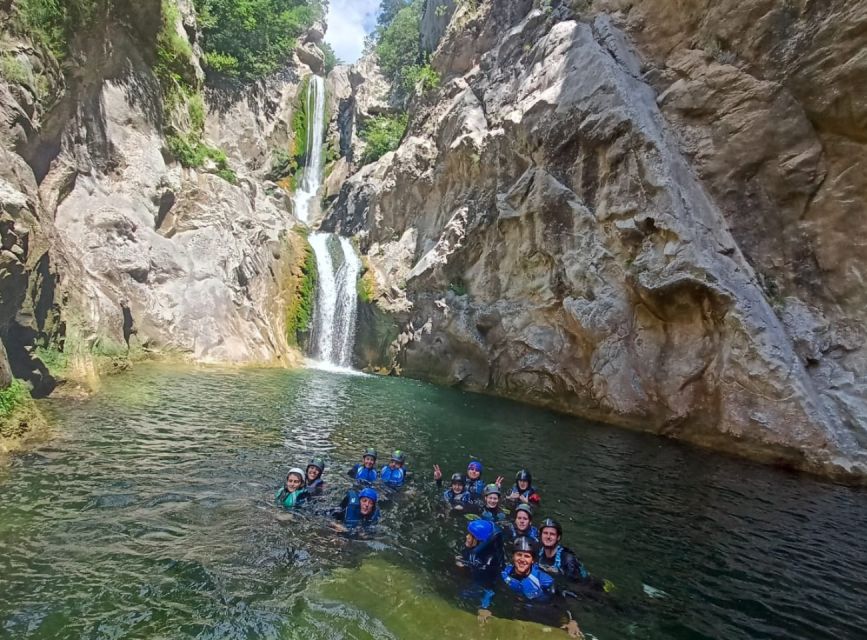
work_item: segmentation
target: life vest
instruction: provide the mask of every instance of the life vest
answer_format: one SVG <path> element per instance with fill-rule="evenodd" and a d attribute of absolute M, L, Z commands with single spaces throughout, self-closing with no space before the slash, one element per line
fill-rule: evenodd
<path fill-rule="evenodd" d="M 565 570 L 563 567 L 563 553 L 572 553 L 563 546 L 558 544 L 552 561 L 546 556 L 544 547 L 540 548 L 538 554 L 538 562 L 554 569 L 559 573 L 565 575 Z M 576 558 L 576 564 L 578 569 L 580 579 L 586 579 L 589 575 L 581 562 Z"/>
<path fill-rule="evenodd" d="M 377 472 L 375 468 L 369 469 L 358 463 L 355 467 L 355 481 L 365 484 L 372 484 L 376 482 L 377 478 Z"/>
<path fill-rule="evenodd" d="M 457 494 L 451 489 L 447 489 L 443 494 L 445 501 L 451 505 L 462 504 L 468 504 L 472 502 L 472 498 L 469 492 L 465 490 L 464 492 Z"/>
<path fill-rule="evenodd" d="M 501 522 L 506 519 L 506 514 L 498 508 L 496 512 L 493 512 L 487 508 L 484 508 L 481 513 L 480 517 L 485 520 L 487 520 L 496 523 Z"/>
<path fill-rule="evenodd" d="M 387 465 L 382 468 L 381 476 L 383 483 L 393 488 L 398 488 L 404 485 L 406 475 L 404 468 L 398 468 L 392 469 Z"/>
<path fill-rule="evenodd" d="M 539 541 L 539 534 L 538 530 L 535 526 L 531 526 L 528 531 L 523 533 L 518 531 L 514 523 L 509 524 L 509 534 L 513 539 L 522 536 L 526 536 L 532 539 L 537 542 Z"/>
<path fill-rule="evenodd" d="M 535 503 L 540 502 L 540 497 L 537 491 L 533 486 L 529 486 L 528 489 L 522 492 L 518 487 L 516 483 L 511 489 L 510 493 L 517 493 L 520 497 L 525 499 L 530 502 Z"/>
<path fill-rule="evenodd" d="M 470 549 L 464 548 L 462 553 L 463 559 L 470 568 L 473 573 L 474 578 L 491 580 L 495 578 L 502 565 L 502 542 L 498 534 L 494 534 L 488 539 Z"/>
<path fill-rule="evenodd" d="M 470 493 L 471 497 L 474 499 L 478 499 L 482 497 L 485 486 L 486 486 L 484 482 L 481 477 L 476 480 L 467 480 L 466 491 Z"/>
<path fill-rule="evenodd" d="M 287 508 L 291 508 L 300 505 L 307 497 L 307 488 L 302 488 L 290 493 L 283 486 L 275 495 L 276 502 Z"/>
<path fill-rule="evenodd" d="M 373 512 L 369 515 L 365 516 L 361 513 L 360 500 L 358 493 L 354 491 L 350 491 L 347 495 L 348 499 L 347 506 L 345 507 L 343 521 L 348 528 L 352 528 L 360 526 L 370 526 L 378 522 L 380 515 L 379 509 L 376 505 Z"/>
<path fill-rule="evenodd" d="M 529 600 L 534 600 L 549 595 L 553 592 L 553 579 L 534 565 L 528 575 L 522 578 L 518 578 L 511 575 L 515 567 L 510 564 L 503 571 L 501 575 L 504 581 L 511 591 Z"/>

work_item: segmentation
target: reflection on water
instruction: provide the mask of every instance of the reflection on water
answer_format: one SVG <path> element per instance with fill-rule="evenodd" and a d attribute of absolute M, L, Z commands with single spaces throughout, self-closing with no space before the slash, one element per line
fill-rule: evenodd
<path fill-rule="evenodd" d="M 170 638 L 449 637 L 539 637 L 541 626 L 507 621 L 509 609 L 495 609 L 501 619 L 482 629 L 458 594 L 462 585 L 451 564 L 463 523 L 436 516 L 437 493 L 428 478 L 431 465 L 438 461 L 447 473 L 464 468 L 471 455 L 483 458 L 487 477 L 530 466 L 544 498 L 541 513 L 564 520 L 567 544 L 577 550 L 592 572 L 615 581 L 619 590 L 607 600 L 574 603 L 582 627 L 598 638 L 858 638 L 866 626 L 867 494 L 640 435 L 598 426 L 511 403 L 403 380 L 318 372 L 174 370 L 145 365 L 133 374 L 108 380 L 102 394 L 83 402 L 48 401 L 42 406 L 58 426 L 58 439 L 19 459 L 0 479 L 0 638 Z M 288 468 L 316 454 L 327 459 L 328 504 L 336 502 L 349 483 L 343 473 L 366 446 L 409 451 L 416 475 L 409 493 L 386 505 L 383 531 L 375 540 L 350 541 L 330 533 L 317 509 L 289 515 L 272 507 L 273 493 Z"/>

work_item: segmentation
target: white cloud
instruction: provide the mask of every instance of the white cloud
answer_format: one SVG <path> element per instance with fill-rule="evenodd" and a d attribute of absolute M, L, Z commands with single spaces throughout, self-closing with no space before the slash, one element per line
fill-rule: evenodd
<path fill-rule="evenodd" d="M 338 58 L 347 63 L 353 63 L 359 58 L 362 52 L 365 36 L 374 28 L 379 7 L 379 0 L 331 0 L 327 18 L 328 27 L 325 39 L 334 49 Z"/>

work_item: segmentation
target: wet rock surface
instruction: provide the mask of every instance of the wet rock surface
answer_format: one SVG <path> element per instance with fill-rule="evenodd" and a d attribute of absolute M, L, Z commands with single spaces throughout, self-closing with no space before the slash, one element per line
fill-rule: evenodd
<path fill-rule="evenodd" d="M 853 26 L 865 19 L 861 3 L 837 2 L 821 11 L 811 4 L 786 23 L 775 4 L 691 3 L 683 19 L 672 16 L 683 8 L 663 1 L 633 6 L 630 2 L 552 3 L 550 12 L 533 9 L 530 3 L 485 2 L 476 9 L 458 8 L 431 61 L 444 80 L 440 89 L 414 100 L 409 132 L 398 150 L 363 168 L 345 182 L 324 224 L 359 235 L 377 284 L 377 302 L 402 328 L 380 359 L 407 375 L 516 398 L 761 459 L 841 477 L 863 477 L 867 436 L 863 286 L 855 282 L 863 268 L 864 174 L 860 169 L 859 101 L 850 82 L 865 71 L 858 52 L 865 40 Z M 372 329 L 372 343 L 356 351 L 381 350 L 380 331 Z"/>

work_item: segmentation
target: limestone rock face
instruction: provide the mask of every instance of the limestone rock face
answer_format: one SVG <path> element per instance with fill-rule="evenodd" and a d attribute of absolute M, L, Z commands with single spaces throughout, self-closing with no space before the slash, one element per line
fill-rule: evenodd
<path fill-rule="evenodd" d="M 339 149 L 341 156 L 345 157 L 351 166 L 357 170 L 366 145 L 359 135 L 360 129 L 373 117 L 392 112 L 394 108 L 390 101 L 391 85 L 381 72 L 375 52 L 370 52 L 361 57 L 358 62 L 351 66 L 341 65 L 334 69 L 328 78 L 327 89 L 332 101 L 331 110 L 332 117 L 328 136 L 334 141 L 335 148 Z"/>
<path fill-rule="evenodd" d="M 285 192 L 259 178 L 267 168 L 271 148 L 288 146 L 292 101 L 300 76 L 310 71 L 297 64 L 244 94 L 213 91 L 204 142 L 211 146 L 227 145 L 238 184 L 227 182 L 212 162 L 198 169 L 183 169 L 170 156 L 164 137 L 168 123 L 183 128 L 183 117 L 164 106 L 150 53 L 160 26 L 160 2 L 147 0 L 106 17 L 105 32 L 76 42 L 65 76 L 47 52 L 26 41 L 4 33 L 0 55 L 15 58 L 15 75 L 0 77 L 0 277 L 0 385 L 11 373 L 32 383 L 36 393 L 49 393 L 54 381 L 32 348 L 52 340 L 69 345 L 73 335 L 88 348 L 142 346 L 206 362 L 293 362 L 298 356 L 286 343 L 283 298 L 287 261 L 293 261 L 287 236 L 295 224 Z M 189 39 L 194 53 L 188 72 L 192 78 L 201 78 L 194 7 L 188 0 L 179 0 L 178 35 Z"/>
<path fill-rule="evenodd" d="M 864 379 L 862 285 L 826 284 L 832 274 L 812 251 L 819 238 L 836 238 L 835 265 L 857 276 L 866 258 L 857 229 L 858 157 L 829 159 L 825 136 L 850 132 L 849 149 L 867 138 L 850 133 L 859 120 L 838 107 L 858 102 L 837 98 L 833 134 L 817 130 L 813 115 L 822 103 L 801 72 L 802 93 L 817 104 L 809 108 L 772 73 L 758 74 L 721 54 L 709 55 L 680 39 L 675 3 L 552 3 L 551 11 L 532 10 L 531 3 L 483 2 L 474 14 L 457 11 L 432 61 L 445 80 L 438 92 L 415 101 L 409 131 L 400 148 L 347 179 L 324 224 L 359 236 L 376 281 L 377 301 L 403 328 L 379 359 L 406 375 L 512 397 L 765 460 L 849 478 L 864 477 L 867 437 Z M 829 34 L 790 51 L 830 72 L 826 81 L 838 82 L 844 51 L 860 51 L 864 38 L 851 31 L 845 44 Z M 740 16 L 737 39 L 750 32 L 758 17 L 742 3 L 706 3 L 686 13 L 698 31 L 723 5 Z M 755 59 L 767 65 L 779 34 L 767 30 L 754 45 Z M 840 223 L 839 207 L 849 207 L 853 228 Z M 846 78 L 855 76 L 861 59 L 854 57 Z M 835 163 L 841 175 L 829 184 L 827 175 Z M 383 348 L 379 345 L 359 345 L 358 354 Z M 383 331 L 359 329 L 359 335 L 381 336 Z M 855 8 L 836 17 L 859 18 Z M 839 11 L 860 4 L 838 2 Z"/>

